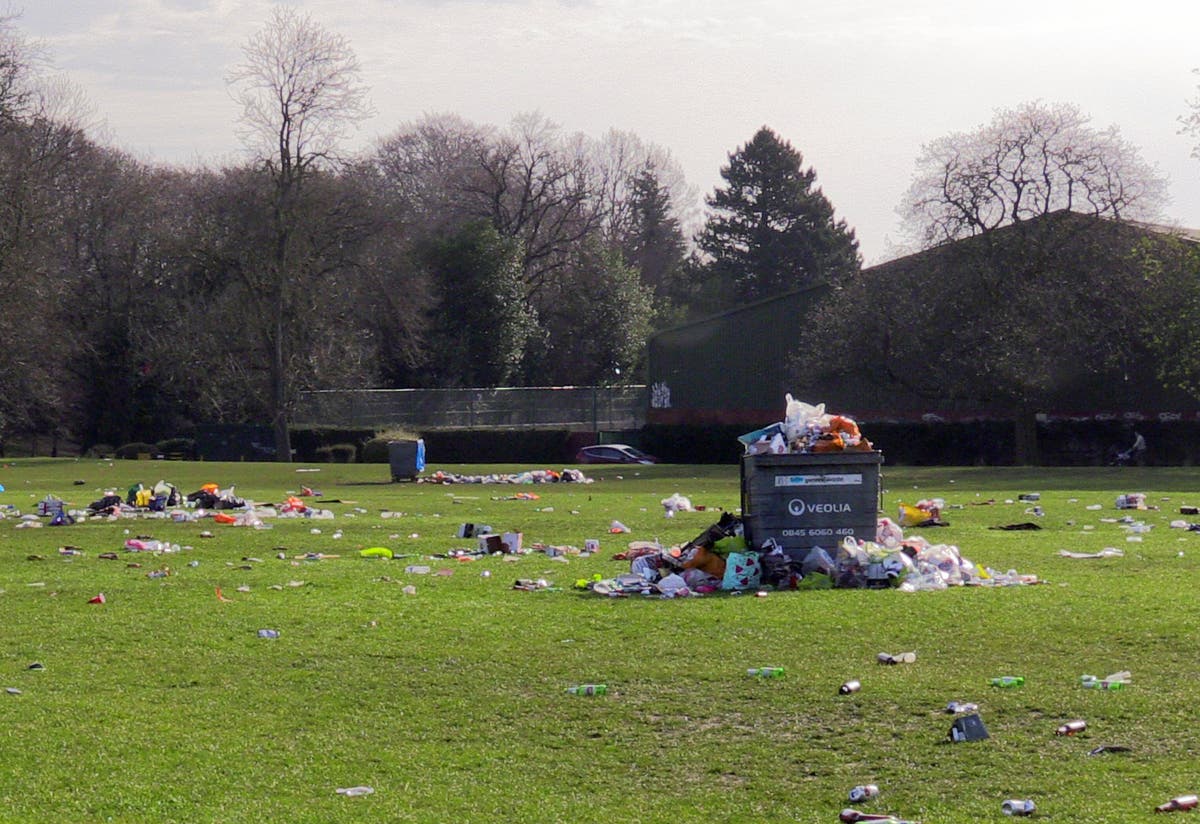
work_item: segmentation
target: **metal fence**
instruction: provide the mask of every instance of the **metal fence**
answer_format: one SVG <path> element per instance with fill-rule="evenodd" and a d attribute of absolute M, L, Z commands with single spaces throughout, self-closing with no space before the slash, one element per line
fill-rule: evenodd
<path fill-rule="evenodd" d="M 598 431 L 638 429 L 645 423 L 648 396 L 646 385 L 611 387 L 562 387 L 463 389 L 326 390 L 301 393 L 292 421 L 301 426 L 326 427 L 401 428 L 415 430 L 543 428 Z"/>

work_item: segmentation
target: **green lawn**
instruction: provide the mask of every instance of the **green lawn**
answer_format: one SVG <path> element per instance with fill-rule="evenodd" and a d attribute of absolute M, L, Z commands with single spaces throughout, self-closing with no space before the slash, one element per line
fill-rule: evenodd
<path fill-rule="evenodd" d="M 610 557 L 633 539 L 683 543 L 740 503 L 736 466 L 585 467 L 596 483 L 529 486 L 390 484 L 386 466 L 302 465 L 16 460 L 0 466 L 1 502 L 27 512 L 48 492 L 82 508 L 108 488 L 167 479 L 187 493 L 211 481 L 258 502 L 278 502 L 304 484 L 322 491 L 335 520 L 272 520 L 273 529 L 143 520 L 24 530 L 0 520 L 0 686 L 21 694 L 0 693 L 0 820 L 7 822 L 330 822 L 375 821 L 465 822 L 834 821 L 846 806 L 934 823 L 1000 819 L 1005 798 L 1032 798 L 1045 820 L 1103 822 L 1150 821 L 1156 804 L 1199 789 L 1197 728 L 1200 535 L 1168 527 L 1183 505 L 1200 505 L 1200 472 L 1184 469 L 921 469 L 884 466 L 885 514 L 925 496 L 946 498 L 948 527 L 923 531 L 983 566 L 1036 574 L 1046 585 L 925 592 L 835 590 L 675 600 L 611 599 L 570 589 L 575 579 L 629 570 Z M 523 533 L 525 542 L 582 546 L 586 538 L 601 539 L 601 555 L 559 563 L 539 554 L 474 562 L 420 561 L 452 575 L 406 575 L 416 557 L 474 545 L 454 535 L 464 521 Z M 992 737 L 977 743 L 947 744 L 949 700 L 975 701 Z M 1143 492 L 1158 510 L 1139 514 L 1154 528 L 1138 543 L 1127 542 L 1113 500 L 1125 492 Z M 1133 685 L 1117 693 L 1082 689 L 1078 676 L 1132 670 Z M 187 547 L 160 557 L 122 551 L 125 538 L 144 534 Z M 1032 519 L 1016 496 L 1039 491 L 1042 532 L 997 531 L 989 528 Z M 658 501 L 677 491 L 709 509 L 667 519 Z M 1124 549 L 1125 557 L 1085 560 L 1060 558 L 1058 550 L 1091 551 Z M 851 806 L 846 793 L 861 782 L 880 785 L 880 797 Z M 557 589 L 532 593 L 511 589 L 516 578 L 547 578 Z M 761 664 L 786 666 L 784 678 L 751 680 L 744 670 Z M 378 545 L 410 557 L 389 561 L 360 559 L 358 550 Z M 914 664 L 881 667 L 875 654 L 912 650 Z M 1022 689 L 995 689 L 987 680 L 1003 673 L 1026 676 Z M 605 696 L 569 696 L 567 686 L 607 683 Z M 1056 726 L 1077 717 L 1089 727 L 1074 737 L 1054 736 Z M 1101 744 L 1129 746 L 1132 752 L 1087 756 Z M 336 788 L 373 786 L 368 797 L 343 797 Z M 856 695 L 836 694 L 851 677 L 864 685 Z M 607 533 L 613 518 L 633 528 L 628 536 Z M 514 467 L 429 467 L 477 473 Z M 79 546 L 84 556 L 60 557 L 63 545 Z M 519 492 L 536 492 L 541 500 L 506 500 Z M 307 551 L 341 557 L 297 561 Z"/>

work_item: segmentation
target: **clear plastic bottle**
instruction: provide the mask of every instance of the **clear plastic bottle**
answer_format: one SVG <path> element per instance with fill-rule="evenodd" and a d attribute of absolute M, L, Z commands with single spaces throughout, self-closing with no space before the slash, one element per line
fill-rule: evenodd
<path fill-rule="evenodd" d="M 1036 810 L 1036 805 L 1031 799 L 1009 799 L 1002 803 L 1001 810 L 1005 815 L 1014 816 L 1031 816 Z"/>
<path fill-rule="evenodd" d="M 369 786 L 356 786 L 345 788 L 337 788 L 335 793 L 348 797 L 364 796 L 374 793 L 374 789 Z"/>
<path fill-rule="evenodd" d="M 851 680 L 843 683 L 839 688 L 839 694 L 845 695 L 855 693 L 861 690 L 861 683 L 856 680 Z"/>

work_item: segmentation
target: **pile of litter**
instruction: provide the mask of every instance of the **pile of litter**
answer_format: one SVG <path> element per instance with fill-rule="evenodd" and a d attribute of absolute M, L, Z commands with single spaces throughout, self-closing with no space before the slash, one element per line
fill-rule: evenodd
<path fill-rule="evenodd" d="M 906 537 L 899 525 L 887 518 L 879 519 L 876 541 L 863 541 L 847 535 L 832 555 L 821 547 L 813 547 L 801 559 L 785 552 L 771 539 L 756 549 L 745 540 L 741 518 L 724 512 L 719 521 L 682 546 L 665 548 L 654 542 L 634 542 L 618 558 L 630 561 L 630 573 L 598 581 L 581 581 L 577 587 L 612 597 L 637 594 L 667 598 L 755 590 L 762 596 L 770 589 L 895 588 L 908 592 L 946 589 L 953 586 L 1013 586 L 1039 583 L 1038 576 L 980 567 L 961 555 L 957 547 L 947 544 L 933 544 L 922 536 Z"/>
<path fill-rule="evenodd" d="M 871 442 L 862 436 L 857 423 L 847 416 L 826 414 L 824 403 L 813 406 L 794 399 L 791 394 L 786 394 L 785 420 L 740 436 L 738 440 L 744 445 L 746 454 L 816 454 L 849 451 L 869 452 L 873 450 Z"/>
<path fill-rule="evenodd" d="M 417 478 L 418 483 L 453 484 L 510 484 L 567 483 L 592 483 L 593 480 L 585 476 L 583 472 L 577 469 L 565 468 L 561 472 L 552 470 L 536 470 L 510 474 L 496 473 L 485 475 L 470 475 L 438 471 L 427 477 Z"/>

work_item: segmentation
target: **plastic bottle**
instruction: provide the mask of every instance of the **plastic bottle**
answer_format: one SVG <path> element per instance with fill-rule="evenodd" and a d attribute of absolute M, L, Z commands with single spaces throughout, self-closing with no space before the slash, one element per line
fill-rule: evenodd
<path fill-rule="evenodd" d="M 1033 814 L 1036 810 L 1036 805 L 1031 799 L 1011 799 L 1006 800 L 1002 803 L 1001 810 L 1005 815 L 1014 816 L 1028 816 Z"/>
<path fill-rule="evenodd" d="M 780 666 L 767 666 L 747 669 L 747 676 L 769 678 L 782 677 L 785 673 L 785 668 Z"/>
<path fill-rule="evenodd" d="M 1158 805 L 1155 809 L 1156 812 L 1166 812 L 1190 810 L 1200 805 L 1200 798 L 1196 795 L 1186 795 L 1173 798 L 1163 804 Z"/>
<path fill-rule="evenodd" d="M 1102 680 L 1094 679 L 1082 682 L 1083 688 L 1106 690 L 1121 690 L 1128 682 L 1121 680 Z"/>
<path fill-rule="evenodd" d="M 431 568 L 426 565 L 409 565 L 405 567 L 405 572 L 411 574 L 430 574 Z"/>
<path fill-rule="evenodd" d="M 272 629 L 259 629 L 257 633 L 259 638 L 276 639 L 279 637 L 279 631 Z"/>
<path fill-rule="evenodd" d="M 850 790 L 849 795 L 849 800 L 854 803 L 861 802 L 878 796 L 880 791 L 877 785 L 871 784 L 859 785 Z"/>
<path fill-rule="evenodd" d="M 1025 680 L 1023 676 L 1001 676 L 990 679 L 991 686 L 1006 688 L 1010 688 L 1023 686 Z"/>
<path fill-rule="evenodd" d="M 1068 736 L 1073 735 L 1086 729 L 1088 724 L 1083 720 L 1073 720 L 1059 726 L 1056 730 L 1055 734 L 1059 736 Z"/>
<path fill-rule="evenodd" d="M 584 695 L 586 696 L 605 695 L 608 687 L 604 684 L 584 684 L 567 688 L 568 693 L 574 695 Z"/>
<path fill-rule="evenodd" d="M 842 684 L 839 688 L 839 694 L 845 695 L 858 692 L 861 688 L 861 683 L 856 680 L 851 680 Z"/>
<path fill-rule="evenodd" d="M 369 786 L 357 786 L 346 788 L 337 788 L 335 793 L 348 797 L 366 796 L 373 793 L 374 789 Z"/>

